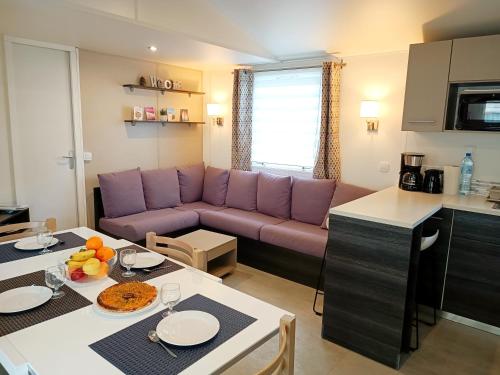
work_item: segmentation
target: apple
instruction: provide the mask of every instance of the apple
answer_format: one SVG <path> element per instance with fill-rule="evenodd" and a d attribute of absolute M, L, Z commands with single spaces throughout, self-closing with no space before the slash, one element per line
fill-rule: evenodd
<path fill-rule="evenodd" d="M 70 277 L 72 281 L 78 281 L 85 277 L 86 277 L 86 275 L 83 270 L 82 268 L 79 268 L 72 271 L 71 270 Z"/>

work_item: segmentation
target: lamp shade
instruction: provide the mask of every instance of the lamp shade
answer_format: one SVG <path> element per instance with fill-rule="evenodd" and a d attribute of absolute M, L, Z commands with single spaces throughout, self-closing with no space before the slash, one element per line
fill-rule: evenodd
<path fill-rule="evenodd" d="M 220 116 L 222 111 L 221 110 L 221 106 L 222 105 L 213 103 L 211 104 L 207 104 L 207 112 L 208 116 Z"/>
<path fill-rule="evenodd" d="M 379 115 L 379 102 L 374 100 L 362 100 L 361 102 L 360 113 L 360 117 L 363 118 L 377 118 Z"/>

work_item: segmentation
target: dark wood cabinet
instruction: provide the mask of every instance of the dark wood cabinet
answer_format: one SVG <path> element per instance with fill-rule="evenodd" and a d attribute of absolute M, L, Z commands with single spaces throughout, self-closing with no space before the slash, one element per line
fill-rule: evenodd
<path fill-rule="evenodd" d="M 443 310 L 458 315 L 495 326 L 500 326 L 500 216 L 486 215 L 461 211 L 455 211 L 453 229 L 451 237 L 443 303 Z"/>

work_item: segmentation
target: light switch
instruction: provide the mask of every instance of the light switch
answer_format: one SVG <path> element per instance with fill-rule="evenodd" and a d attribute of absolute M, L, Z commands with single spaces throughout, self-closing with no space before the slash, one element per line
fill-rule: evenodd
<path fill-rule="evenodd" d="M 83 160 L 86 161 L 92 161 L 93 156 L 91 152 L 83 152 Z"/>
<path fill-rule="evenodd" d="M 379 163 L 379 168 L 378 168 L 381 173 L 388 173 L 390 170 L 390 163 L 387 161 L 382 161 L 380 162 Z"/>

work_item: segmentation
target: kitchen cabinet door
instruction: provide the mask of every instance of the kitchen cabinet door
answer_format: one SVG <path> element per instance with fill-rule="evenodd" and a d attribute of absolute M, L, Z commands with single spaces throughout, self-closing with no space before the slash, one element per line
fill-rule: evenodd
<path fill-rule="evenodd" d="M 453 46 L 449 80 L 452 82 L 475 81 L 496 81 L 500 80 L 500 35 L 492 35 L 487 36 L 459 39 L 454 39 Z"/>
<path fill-rule="evenodd" d="M 443 310 L 458 315 L 495 326 L 500 327 L 500 245 L 496 243 L 496 237 L 491 235 L 493 229 L 492 222 L 496 221 L 498 230 L 500 230 L 500 217 L 459 211 L 455 211 L 455 217 L 450 245 L 448 264 L 445 286 L 443 305 Z M 484 233 L 484 239 L 477 235 L 482 232 Z M 465 227 L 465 223 L 471 224 Z"/>
<path fill-rule="evenodd" d="M 403 117 L 402 130 L 407 131 L 438 132 L 443 132 L 448 84 L 448 80 L 452 41 L 441 41 L 432 43 L 416 44 L 410 46 Z"/>

